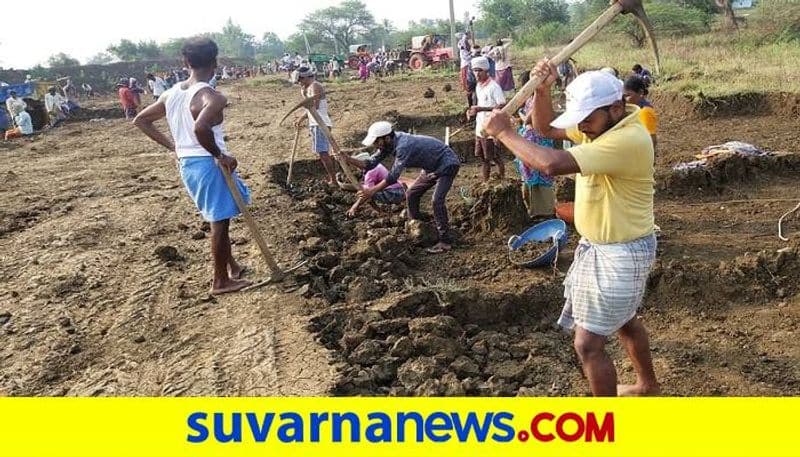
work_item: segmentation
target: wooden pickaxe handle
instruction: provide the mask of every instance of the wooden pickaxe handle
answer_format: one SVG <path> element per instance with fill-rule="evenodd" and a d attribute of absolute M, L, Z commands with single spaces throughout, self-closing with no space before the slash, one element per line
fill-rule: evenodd
<path fill-rule="evenodd" d="M 262 255 L 270 269 L 272 275 L 271 280 L 280 280 L 286 275 L 277 264 L 272 256 L 259 228 L 249 212 L 249 210 L 230 172 L 227 168 L 220 166 L 227 185 L 248 227 L 260 250 Z"/>
<path fill-rule="evenodd" d="M 288 187 L 291 183 L 294 161 L 296 154 L 300 134 L 302 127 L 298 126 L 296 130 L 293 142 L 290 160 L 287 175 L 287 179 L 286 183 Z"/>
<path fill-rule="evenodd" d="M 327 139 L 333 152 L 336 157 L 348 180 L 356 189 L 360 189 L 360 185 L 345 158 L 341 156 L 341 151 L 329 128 L 324 122 L 317 111 L 312 104 L 306 108 L 316 122 L 319 128 Z"/>
<path fill-rule="evenodd" d="M 657 69 L 659 65 L 659 56 L 657 47 L 653 36 L 652 29 L 642 6 L 641 0 L 616 0 L 596 20 L 585 29 L 572 41 L 549 61 L 556 66 L 566 61 L 600 32 L 606 26 L 610 23 L 621 13 L 632 13 L 641 24 L 650 40 L 651 46 L 655 54 Z M 519 108 L 533 95 L 536 89 L 543 81 L 543 77 L 531 75 L 532 77 L 503 108 L 502 112 L 510 116 L 514 116 Z"/>

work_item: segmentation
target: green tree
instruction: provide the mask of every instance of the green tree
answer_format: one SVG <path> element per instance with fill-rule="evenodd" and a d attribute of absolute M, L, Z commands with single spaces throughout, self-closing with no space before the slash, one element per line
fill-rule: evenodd
<path fill-rule="evenodd" d="M 52 55 L 47 59 L 47 66 L 51 68 L 63 67 L 78 66 L 80 65 L 80 62 L 76 59 L 62 52 Z"/>
<path fill-rule="evenodd" d="M 161 55 L 166 58 L 181 58 L 181 50 L 186 38 L 172 38 L 162 43 L 159 46 Z"/>
<path fill-rule="evenodd" d="M 376 24 L 373 16 L 367 9 L 366 5 L 358 0 L 345 0 L 339 5 L 317 10 L 307 15 L 300 24 L 301 31 L 305 31 L 310 40 L 312 35 L 320 39 L 334 44 L 335 52 L 346 51 L 349 46 L 368 36 L 369 32 L 375 28 Z"/>
<path fill-rule="evenodd" d="M 655 31 L 656 36 L 682 36 L 706 32 L 710 29 L 711 16 L 705 12 L 691 8 L 685 8 L 673 3 L 646 3 L 645 8 Z M 614 22 L 610 29 L 630 37 L 635 46 L 642 47 L 645 43 L 646 36 L 639 23 L 631 17 L 627 17 Z"/>
<path fill-rule="evenodd" d="M 221 33 L 215 33 L 210 36 L 214 39 L 218 46 L 220 55 L 235 58 L 254 58 L 256 49 L 254 36 L 243 31 L 243 29 L 229 18 L 224 27 Z"/>
<path fill-rule="evenodd" d="M 282 56 L 284 49 L 284 44 L 280 38 L 273 32 L 265 32 L 261 40 L 256 47 L 256 59 L 261 62 L 265 62 Z"/>
<path fill-rule="evenodd" d="M 105 52 L 99 52 L 87 60 L 87 65 L 106 65 L 110 63 L 114 60 L 112 56 Z"/>
<path fill-rule="evenodd" d="M 121 39 L 119 43 L 107 46 L 107 51 L 121 61 L 128 62 L 155 59 L 161 57 L 161 49 L 155 41 L 140 41 L 137 43 L 127 39 Z"/>
<path fill-rule="evenodd" d="M 479 27 L 489 34 L 497 37 L 516 36 L 519 32 L 550 23 L 557 23 L 564 24 L 568 23 L 570 18 L 567 4 L 565 0 L 481 0 L 478 4 L 481 15 Z"/>

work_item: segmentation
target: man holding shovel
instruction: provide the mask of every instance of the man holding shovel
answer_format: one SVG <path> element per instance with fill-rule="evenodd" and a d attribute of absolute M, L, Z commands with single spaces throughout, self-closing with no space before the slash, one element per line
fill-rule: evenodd
<path fill-rule="evenodd" d="M 222 167 L 232 173 L 236 186 L 249 204 L 249 190 L 234 172 L 237 165 L 236 159 L 226 151 L 222 126 L 224 109 L 227 103 L 226 98 L 207 84 L 216 70 L 218 49 L 216 44 L 208 38 L 191 38 L 183 45 L 182 52 L 186 66 L 192 70 L 189 79 L 164 92 L 155 103 L 148 106 L 134 119 L 134 124 L 149 137 L 175 154 L 179 162 L 180 174 L 187 190 L 205 220 L 211 223 L 211 247 L 214 266 L 211 294 L 221 294 L 241 290 L 252 283 L 240 279 L 244 269 L 235 260 L 232 254 L 229 233 L 229 223 L 231 218 L 239 214 L 239 209 L 226 183 Z M 166 116 L 172 138 L 165 135 L 154 126 L 154 122 Z"/>
<path fill-rule="evenodd" d="M 654 171 L 653 166 L 653 146 L 648 132 L 639 120 L 639 107 L 624 103 L 622 82 L 608 73 L 597 71 L 582 73 L 566 88 L 567 110 L 556 119 L 553 112 L 550 88 L 557 78 L 557 69 L 546 59 L 536 65 L 533 73 L 544 81 L 536 88 L 533 110 L 533 127 L 548 138 L 572 141 L 576 146 L 564 151 L 550 148 L 526 141 L 515 132 L 507 115 L 497 111 L 490 115 L 483 127 L 487 134 L 495 137 L 529 167 L 550 175 L 576 174 L 575 227 L 582 237 L 564 285 L 566 302 L 558 324 L 575 331 L 574 345 L 595 396 L 629 395 L 654 395 L 660 392 L 652 364 L 647 331 L 636 315 L 644 295 L 649 272 L 655 259 L 656 245 L 653 216 Z M 635 385 L 618 386 L 614 364 L 605 350 L 606 339 L 616 332 L 633 365 L 637 378 Z"/>
<path fill-rule="evenodd" d="M 315 69 L 305 66 L 301 66 L 297 71 L 297 75 L 298 81 L 301 87 L 301 94 L 303 98 L 313 97 L 313 107 L 317 112 L 324 123 L 330 129 L 333 125 L 328 113 L 328 102 L 325 90 L 321 83 L 315 80 Z M 299 129 L 307 116 L 311 138 L 312 151 L 318 155 L 325 169 L 328 178 L 326 183 L 331 186 L 335 185 L 335 175 L 336 167 L 329 153 L 330 147 L 329 142 L 312 115 L 306 109 L 306 116 L 300 115 L 294 124 Z"/>

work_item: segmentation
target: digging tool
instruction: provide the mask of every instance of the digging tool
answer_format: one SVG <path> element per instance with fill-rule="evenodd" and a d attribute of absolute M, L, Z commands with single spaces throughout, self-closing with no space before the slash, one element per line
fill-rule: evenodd
<path fill-rule="evenodd" d="M 307 97 L 289 110 L 277 125 L 281 125 L 290 114 L 300 108 L 305 108 L 315 120 L 319 128 L 327 139 L 336 157 L 348 180 L 356 189 L 360 188 L 359 183 L 344 157 L 341 157 L 341 150 L 332 135 L 329 129 L 319 115 L 313 104 L 314 97 Z"/>
<path fill-rule="evenodd" d="M 249 210 L 242 196 L 237 187 L 229 170 L 224 167 L 220 167 L 228 187 L 253 237 L 258 245 L 262 255 L 270 269 L 272 274 L 268 279 L 251 285 L 242 290 L 249 290 L 274 282 L 282 280 L 288 272 L 293 271 L 305 264 L 304 262 L 286 271 L 282 270 L 277 264 L 272 256 L 259 228 L 249 212 Z"/>
<path fill-rule="evenodd" d="M 291 180 L 293 168 L 294 160 L 295 158 L 301 130 L 302 127 L 298 126 L 296 129 L 296 131 L 293 142 L 291 156 L 288 170 L 286 184 L 288 188 L 291 184 Z"/>
<path fill-rule="evenodd" d="M 450 139 L 463 132 L 464 131 L 469 128 L 473 128 L 475 126 L 470 125 L 466 125 L 464 126 L 459 128 L 449 133 L 448 139 Z"/>
<path fill-rule="evenodd" d="M 592 39 L 606 26 L 610 23 L 620 14 L 633 14 L 643 28 L 654 53 L 656 61 L 655 72 L 660 74 L 660 57 L 651 24 L 645 13 L 641 0 L 612 0 L 611 6 L 572 41 L 550 60 L 553 65 L 557 66 L 567 60 Z M 509 116 L 513 116 L 522 105 L 534 94 L 535 90 L 545 78 L 531 74 L 531 78 L 503 108 L 502 112 Z"/>

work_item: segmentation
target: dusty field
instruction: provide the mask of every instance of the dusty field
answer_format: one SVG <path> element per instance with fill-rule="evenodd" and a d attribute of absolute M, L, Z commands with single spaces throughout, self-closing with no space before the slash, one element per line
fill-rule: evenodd
<path fill-rule="evenodd" d="M 523 270 L 512 266 L 507 259 L 506 239 L 528 225 L 511 181 L 482 193 L 476 184 L 479 170 L 471 159 L 462 168 L 450 204 L 459 241 L 453 252 L 432 258 L 422 254 L 421 240 L 407 234 L 398 210 L 381 215 L 365 210 L 355 222 L 343 217 L 353 195 L 327 191 L 313 179 L 321 173 L 303 134 L 293 188 L 283 186 L 293 129 L 275 125 L 287 107 L 299 99 L 298 90 L 273 79 L 259 84 L 239 83 L 223 87 L 230 100 L 226 123 L 229 144 L 254 195 L 254 212 L 282 266 L 309 259 L 309 265 L 285 283 L 218 299 L 207 296 L 211 271 L 208 234 L 166 154 L 122 119 L 76 122 L 21 142 L 0 144 L 5 163 L 0 204 L 0 395 L 583 395 L 588 392 L 567 335 L 552 327 L 560 308 L 560 281 L 571 260 L 571 249 L 562 250 L 557 269 Z M 663 230 L 657 262 L 642 315 L 650 331 L 656 368 L 666 395 L 800 395 L 800 347 L 798 343 L 800 252 L 800 216 L 787 223 L 793 242 L 777 240 L 776 219 L 800 200 L 797 96 L 767 95 L 756 101 L 713 101 L 714 110 L 663 93 L 655 98 L 663 123 L 659 133 L 657 222 Z M 330 84 L 334 133 L 344 146 L 353 146 L 370 122 L 387 117 L 419 132 L 443 134 L 443 124 L 458 125 L 451 113 L 463 94 L 442 90 L 447 79 Z M 767 159 L 717 161 L 710 171 L 682 176 L 671 172 L 672 163 L 689 159 L 703 147 L 735 139 L 787 154 Z M 233 223 L 234 251 L 257 280 L 267 271 L 243 223 Z M 87 118 L 109 116 L 113 101 L 96 101 Z M 633 371 L 614 343 L 621 379 L 630 382 Z M 479 202 L 471 210 L 458 193 L 463 185 Z M 472 149 L 469 132 L 454 145 L 462 153 Z M 422 98 L 427 86 L 435 89 L 435 98 Z"/>

